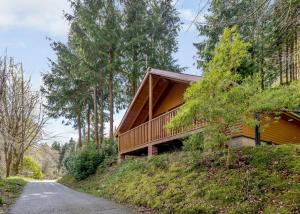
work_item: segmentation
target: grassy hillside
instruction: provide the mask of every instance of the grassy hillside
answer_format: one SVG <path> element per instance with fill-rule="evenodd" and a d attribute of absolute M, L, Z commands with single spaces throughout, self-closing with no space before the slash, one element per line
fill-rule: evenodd
<path fill-rule="evenodd" d="M 289 146 L 269 146 L 253 148 L 245 148 L 232 151 L 229 167 L 226 167 L 226 155 L 222 152 L 209 153 L 203 154 L 199 153 L 181 152 L 156 156 L 149 160 L 145 159 L 128 160 L 119 165 L 113 165 L 109 167 L 101 166 L 96 174 L 82 181 L 78 182 L 66 175 L 60 182 L 81 191 L 112 199 L 119 202 L 149 207 L 160 213 L 282 213 L 300 213 L 300 146 Z"/>
<path fill-rule="evenodd" d="M 27 182 L 24 179 L 16 177 L 12 177 L 10 178 L 4 179 L 0 178 L 0 213 L 5 213 L 8 208 L 11 204 L 15 202 L 16 198 L 19 196 Z"/>

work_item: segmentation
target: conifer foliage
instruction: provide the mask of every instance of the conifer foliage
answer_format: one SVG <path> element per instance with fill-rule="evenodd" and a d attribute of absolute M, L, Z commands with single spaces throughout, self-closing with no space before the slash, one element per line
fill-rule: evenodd
<path fill-rule="evenodd" d="M 195 45 L 198 51 L 198 67 L 204 67 L 213 58 L 213 51 L 219 41 L 223 31 L 226 27 L 238 26 L 237 29 L 243 39 L 252 44 L 250 51 L 252 60 L 252 64 L 247 65 L 243 75 L 247 75 L 254 71 L 260 75 L 261 89 L 270 87 L 274 84 L 287 84 L 300 78 L 300 46 L 299 37 L 300 29 L 299 25 L 300 15 L 300 0 L 250 0 L 230 1 L 210 0 L 209 12 L 205 17 L 205 23 L 196 23 L 199 35 L 206 38 Z"/>
<path fill-rule="evenodd" d="M 191 85 L 187 90 L 184 97 L 186 102 L 168 126 L 170 129 L 175 128 L 187 127 L 196 120 L 201 121 L 207 121 L 208 123 L 203 132 L 205 140 L 203 141 L 205 149 L 210 148 L 222 148 L 231 135 L 227 134 L 236 132 L 235 126 L 239 123 L 253 125 L 261 122 L 253 117 L 254 113 L 260 113 L 264 115 L 270 115 L 278 113 L 282 111 L 292 111 L 299 107 L 300 99 L 300 82 L 296 81 L 288 85 L 282 85 L 262 90 L 260 86 L 260 76 L 255 72 L 251 75 L 247 77 L 243 77 L 242 73 L 244 66 L 251 58 L 249 50 L 251 49 L 250 43 L 245 42 L 235 28 L 225 28 L 225 29 L 214 51 L 212 60 L 207 63 L 202 80 Z"/>
<path fill-rule="evenodd" d="M 109 122 L 108 136 L 112 140 L 114 129 L 114 114 L 125 107 L 128 102 L 136 92 L 138 84 L 148 67 L 177 71 L 181 70 L 172 55 L 177 49 L 177 37 L 180 26 L 178 14 L 171 0 L 126 0 L 122 1 L 114 0 L 69 0 L 73 12 L 64 16 L 70 25 L 70 29 L 67 43 L 52 41 L 51 45 L 57 56 L 57 60 L 50 60 L 51 71 L 43 75 L 45 85 L 42 90 L 48 101 L 46 106 L 49 111 L 49 116 L 58 117 L 62 116 L 66 118 L 66 124 L 73 123 L 78 130 L 79 146 L 85 141 L 94 140 L 97 145 L 101 144 L 105 134 L 104 123 Z"/>

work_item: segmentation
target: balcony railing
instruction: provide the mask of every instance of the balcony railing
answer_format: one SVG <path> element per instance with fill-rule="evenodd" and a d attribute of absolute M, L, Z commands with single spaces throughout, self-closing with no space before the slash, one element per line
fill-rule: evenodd
<path fill-rule="evenodd" d="M 135 150 L 141 148 L 145 147 L 147 144 L 154 143 L 164 142 L 170 140 L 182 137 L 183 135 L 203 127 L 207 124 L 205 121 L 195 121 L 190 127 L 173 129 L 171 130 L 166 129 L 165 127 L 176 114 L 178 111 L 179 107 L 174 109 L 155 118 L 132 129 L 124 133 L 119 136 L 119 153 L 123 153 Z"/>

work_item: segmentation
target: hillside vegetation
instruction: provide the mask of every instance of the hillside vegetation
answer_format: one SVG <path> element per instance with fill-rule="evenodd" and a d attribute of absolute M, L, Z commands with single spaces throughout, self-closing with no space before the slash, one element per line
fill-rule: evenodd
<path fill-rule="evenodd" d="M 81 191 L 112 199 L 118 202 L 151 208 L 158 213 L 300 213 L 300 147 L 293 145 L 285 145 L 281 146 L 265 146 L 233 150 L 230 157 L 230 164 L 226 166 L 227 157 L 225 152 L 178 152 L 156 156 L 149 160 L 145 158 L 128 160 L 119 165 L 112 163 L 104 163 L 98 168 L 97 173 L 81 181 L 77 181 L 70 176 L 66 176 L 60 180 L 61 183 Z"/>
<path fill-rule="evenodd" d="M 12 178 L 8 178 L 4 179 L 0 178 L 0 213 L 5 213 L 5 212 L 11 204 L 13 204 L 17 197 L 19 196 L 27 182 L 23 179 L 18 177 L 10 177 Z"/>

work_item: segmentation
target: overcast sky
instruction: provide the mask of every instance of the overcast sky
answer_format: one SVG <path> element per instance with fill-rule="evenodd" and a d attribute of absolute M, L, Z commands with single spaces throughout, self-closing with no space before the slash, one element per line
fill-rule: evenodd
<path fill-rule="evenodd" d="M 8 51 L 8 55 L 16 58 L 16 61 L 22 62 L 27 76 L 31 78 L 33 87 L 38 90 L 42 84 L 41 73 L 49 70 L 48 58 L 55 59 L 55 55 L 51 49 L 47 37 L 57 40 L 65 42 L 67 38 L 68 26 L 63 17 L 63 11 L 70 11 L 68 0 L 0 0 L 0 55 L 3 57 L 6 47 Z M 180 65 L 187 68 L 185 73 L 196 74 L 200 75 L 200 71 L 195 67 L 195 61 L 196 50 L 193 45 L 194 42 L 198 42 L 200 39 L 197 34 L 195 27 L 190 25 L 196 17 L 197 11 L 200 11 L 206 2 L 202 0 L 174 0 L 179 11 L 181 20 L 183 24 L 178 40 L 179 44 L 179 51 L 175 55 Z M 50 120 L 47 125 L 46 129 L 49 134 L 57 136 L 56 139 L 62 142 L 66 142 L 72 137 L 77 138 L 77 132 L 70 126 L 62 126 L 63 118 L 56 120 Z M 117 126 L 123 116 L 124 110 L 115 117 L 115 125 Z M 196 20 L 202 21 L 204 14 L 200 14 Z"/>

